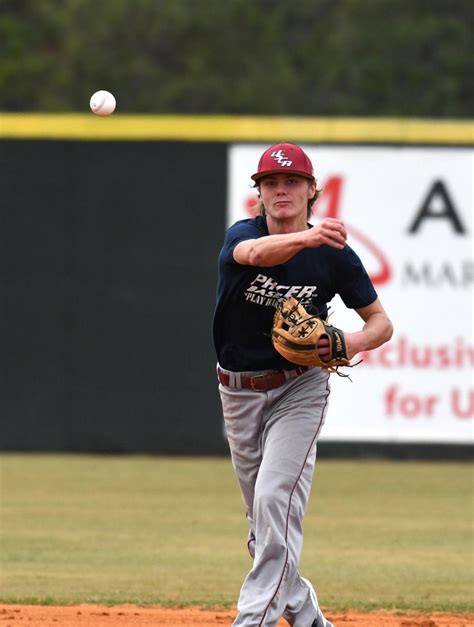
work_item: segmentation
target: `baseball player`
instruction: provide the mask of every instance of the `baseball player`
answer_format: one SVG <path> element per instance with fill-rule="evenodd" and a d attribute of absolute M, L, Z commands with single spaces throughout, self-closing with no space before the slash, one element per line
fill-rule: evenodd
<path fill-rule="evenodd" d="M 392 325 L 358 256 L 346 243 L 347 231 L 342 220 L 327 218 L 315 227 L 307 222 L 319 193 L 310 159 L 299 146 L 282 142 L 265 150 L 252 177 L 258 190 L 261 204 L 260 216 L 237 222 L 228 229 L 218 262 L 217 300 L 213 330 L 218 363 L 217 372 L 226 430 L 234 469 L 239 482 L 249 525 L 248 548 L 254 564 L 242 584 L 234 627 L 274 627 L 282 616 L 294 627 L 334 627 L 322 614 L 313 585 L 298 572 L 303 540 L 302 523 L 308 501 L 315 464 L 317 443 L 325 418 L 330 390 L 328 370 L 320 367 L 295 365 L 276 351 L 271 338 L 275 309 L 286 298 L 293 297 L 300 303 L 313 308 L 322 319 L 326 316 L 328 304 L 337 292 L 346 306 L 355 310 L 364 322 L 360 332 L 343 334 L 347 358 L 378 347 L 391 337 Z M 329 340 L 323 337 L 316 344 L 317 357 L 324 361 L 332 351 Z"/>

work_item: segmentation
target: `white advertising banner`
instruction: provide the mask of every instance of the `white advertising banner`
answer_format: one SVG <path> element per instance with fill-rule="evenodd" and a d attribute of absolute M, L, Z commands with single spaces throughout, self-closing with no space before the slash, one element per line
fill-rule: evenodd
<path fill-rule="evenodd" d="M 352 441 L 451 443 L 472 444 L 474 440 L 474 391 L 473 376 L 474 354 L 474 313 L 473 196 L 474 154 L 471 148 L 318 146 L 302 145 L 314 164 L 319 187 L 324 190 L 314 209 L 313 223 L 327 216 L 342 218 L 348 231 L 348 243 L 361 258 L 373 281 L 382 303 L 394 323 L 394 336 L 388 344 L 362 355 L 363 361 L 349 372 L 352 381 L 331 374 L 331 403 L 321 439 L 332 441 Z M 229 147 L 227 224 L 253 216 L 256 197 L 250 176 L 256 169 L 259 157 L 267 145 L 234 145 Z M 331 304 L 331 322 L 346 331 L 357 331 L 364 324 L 354 311 L 348 310 L 337 296 Z"/>

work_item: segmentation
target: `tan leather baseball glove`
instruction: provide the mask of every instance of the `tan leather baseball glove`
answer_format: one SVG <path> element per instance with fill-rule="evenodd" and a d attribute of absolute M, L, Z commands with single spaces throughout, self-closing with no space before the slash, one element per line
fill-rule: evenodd
<path fill-rule="evenodd" d="M 274 348 L 286 359 L 293 363 L 306 366 L 316 366 L 336 373 L 339 366 L 350 366 L 343 331 L 327 323 L 317 316 L 310 314 L 296 298 L 290 297 L 281 302 L 274 316 L 272 331 L 272 340 Z M 322 336 L 329 340 L 329 359 L 323 361 L 317 350 L 317 343 Z"/>

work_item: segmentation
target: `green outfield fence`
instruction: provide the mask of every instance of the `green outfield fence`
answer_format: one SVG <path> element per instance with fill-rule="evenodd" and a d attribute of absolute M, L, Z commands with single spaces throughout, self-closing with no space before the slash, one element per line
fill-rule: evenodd
<path fill-rule="evenodd" d="M 243 141 L 266 144 L 282 140 L 323 143 L 472 145 L 474 125 L 471 121 L 333 119 L 327 118 L 244 118 L 228 116 L 136 116 L 117 113 L 107 119 L 81 114 L 51 115 L 0 113 L 0 194 L 2 209 L 0 264 L 2 295 L 1 320 L 2 374 L 0 382 L 0 450 L 220 454 L 226 452 L 217 393 L 211 327 L 215 291 L 216 261 L 224 233 L 227 184 L 227 143 Z M 367 453 L 365 445 L 333 445 L 333 454 Z M 378 445 L 379 454 L 388 454 L 386 445 Z"/>

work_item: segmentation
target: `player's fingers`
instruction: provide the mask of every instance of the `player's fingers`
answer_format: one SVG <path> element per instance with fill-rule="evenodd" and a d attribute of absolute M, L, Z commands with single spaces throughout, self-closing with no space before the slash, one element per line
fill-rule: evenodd
<path fill-rule="evenodd" d="M 343 221 L 337 218 L 327 217 L 322 220 L 322 225 L 332 226 L 335 228 L 345 229 L 345 225 Z"/>
<path fill-rule="evenodd" d="M 344 227 L 333 227 L 330 232 L 331 232 L 332 236 L 340 240 L 345 242 L 347 238 L 347 233 Z"/>
<path fill-rule="evenodd" d="M 341 249 L 343 249 L 345 244 L 345 240 L 343 238 L 339 237 L 333 237 L 326 235 L 323 234 L 323 243 L 324 243 L 334 248 Z"/>
<path fill-rule="evenodd" d="M 328 355 L 330 351 L 329 346 L 329 340 L 326 338 L 320 338 L 317 344 L 316 348 L 319 355 L 324 356 Z"/>
<path fill-rule="evenodd" d="M 347 235 L 338 228 L 332 227 L 324 227 L 322 231 L 324 235 L 330 239 L 331 239 L 340 243 L 344 243 L 346 239 Z"/>
<path fill-rule="evenodd" d="M 329 231 L 337 233 L 345 240 L 347 239 L 347 231 L 344 222 L 341 220 L 333 218 L 326 218 L 322 225 L 324 229 L 328 229 Z"/>

